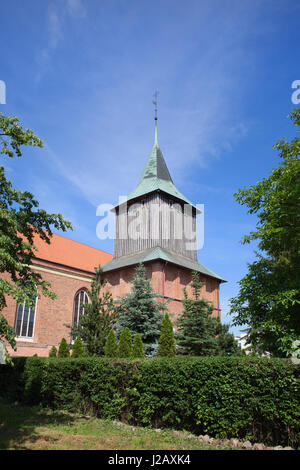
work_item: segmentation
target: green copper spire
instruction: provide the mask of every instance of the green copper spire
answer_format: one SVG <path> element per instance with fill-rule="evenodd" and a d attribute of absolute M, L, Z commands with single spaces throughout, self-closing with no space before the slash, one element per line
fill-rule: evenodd
<path fill-rule="evenodd" d="M 147 194 L 157 191 L 163 192 L 177 200 L 181 201 L 190 205 L 195 208 L 198 213 L 199 211 L 189 200 L 178 191 L 174 184 L 165 161 L 162 153 L 158 144 L 157 133 L 157 98 L 158 92 L 156 92 L 154 96 L 156 100 L 152 102 L 155 106 L 155 129 L 154 144 L 148 158 L 139 182 L 136 188 L 129 194 L 124 202 L 128 202 L 134 199 L 137 199 Z"/>
<path fill-rule="evenodd" d="M 189 200 L 178 191 L 174 184 L 159 146 L 156 141 L 148 158 L 138 185 L 127 197 L 127 202 L 153 192 L 160 191 L 174 198 L 190 205 L 197 209 Z"/>

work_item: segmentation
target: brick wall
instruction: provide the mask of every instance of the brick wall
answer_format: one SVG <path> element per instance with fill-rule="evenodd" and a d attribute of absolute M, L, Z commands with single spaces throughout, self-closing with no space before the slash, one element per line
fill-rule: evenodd
<path fill-rule="evenodd" d="M 80 271 L 41 261 L 36 263 L 33 269 L 42 275 L 44 280 L 50 282 L 52 289 L 58 296 L 55 300 L 42 296 L 37 300 L 33 335 L 33 339 L 17 339 L 17 349 L 15 352 L 8 346 L 9 354 L 20 356 L 31 356 L 35 354 L 39 356 L 48 356 L 50 350 L 53 345 L 58 346 L 63 336 L 70 342 L 70 331 L 65 324 L 72 325 L 73 319 L 74 295 L 81 289 L 88 289 L 90 285 L 89 279 L 92 279 L 92 273 L 84 273 Z M 1 313 L 5 316 L 11 326 L 15 327 L 17 307 L 16 301 L 10 297 L 7 297 L 7 305 Z M 4 277 L 8 275 L 0 275 Z"/>
<path fill-rule="evenodd" d="M 72 325 L 75 294 L 81 289 L 89 289 L 93 273 L 79 270 L 40 260 L 35 260 L 33 269 L 42 274 L 44 280 L 50 282 L 53 290 L 57 295 L 57 299 L 53 300 L 42 296 L 37 301 L 33 339 L 17 339 L 17 352 L 15 352 L 8 348 L 11 355 L 26 356 L 31 356 L 35 354 L 39 356 L 48 356 L 50 350 L 53 345 L 58 346 L 63 336 L 70 342 L 70 331 L 66 325 Z M 146 277 L 151 280 L 154 291 L 161 297 L 168 301 L 168 309 L 173 324 L 182 312 L 183 287 L 187 287 L 188 294 L 192 294 L 189 284 L 193 278 L 190 270 L 170 264 L 166 264 L 160 260 L 146 263 Z M 131 291 L 130 281 L 133 279 L 135 267 L 127 267 L 119 270 L 105 273 L 107 283 L 105 288 L 111 292 L 115 299 Z M 219 282 L 214 279 L 203 275 L 199 278 L 204 284 L 202 288 L 202 293 L 205 298 L 213 302 L 215 309 L 213 315 L 220 316 L 219 301 Z M 15 327 L 17 307 L 15 300 L 7 296 L 7 307 L 1 312 L 6 318 L 11 326 Z M 1 277 L 8 277 L 4 273 Z"/>
<path fill-rule="evenodd" d="M 171 318 L 174 322 L 181 313 L 183 309 L 182 300 L 184 297 L 183 292 L 183 288 L 187 289 L 188 295 L 192 295 L 192 290 L 190 286 L 192 279 L 192 272 L 188 269 L 170 264 L 166 264 L 161 261 L 156 261 L 145 263 L 146 269 L 146 277 L 151 280 L 154 291 L 161 297 L 168 301 L 168 308 Z M 108 281 L 107 288 L 115 298 L 130 292 L 131 286 L 130 282 L 133 278 L 134 274 L 134 268 L 130 267 L 126 267 L 115 271 L 104 273 Z M 219 282 L 215 279 L 204 275 L 200 275 L 200 281 L 204 283 L 202 290 L 202 294 L 204 298 L 212 302 L 214 306 L 213 316 L 217 317 L 221 315 L 220 309 L 219 292 Z"/>

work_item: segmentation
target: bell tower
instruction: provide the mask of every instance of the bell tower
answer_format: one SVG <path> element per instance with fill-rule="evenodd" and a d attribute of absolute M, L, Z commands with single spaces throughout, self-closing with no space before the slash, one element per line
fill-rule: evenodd
<path fill-rule="evenodd" d="M 173 253 L 184 256 L 197 262 L 197 249 L 196 216 L 199 211 L 175 186 L 158 143 L 157 134 L 157 101 L 152 101 L 155 105 L 155 133 L 154 144 L 147 161 L 137 187 L 129 194 L 124 202 L 114 208 L 116 216 L 116 228 L 114 250 L 114 257 L 117 258 L 133 254 L 151 248 L 160 247 Z"/>
<path fill-rule="evenodd" d="M 103 266 L 103 271 L 108 282 L 108 286 L 114 297 L 118 297 L 130 291 L 130 281 L 133 277 L 135 268 L 140 262 L 146 266 L 147 275 L 152 281 L 153 288 L 163 300 L 169 299 L 169 311 L 178 317 L 182 310 L 183 289 L 192 281 L 192 271 L 198 271 L 203 284 L 203 296 L 214 304 L 215 309 L 214 316 L 220 316 L 219 284 L 225 280 L 198 262 L 197 249 L 196 217 L 199 212 L 198 208 L 181 193 L 175 186 L 158 143 L 157 130 L 157 95 L 155 95 L 155 126 L 154 143 L 137 186 L 127 197 L 114 207 L 115 217 L 114 258 Z"/>

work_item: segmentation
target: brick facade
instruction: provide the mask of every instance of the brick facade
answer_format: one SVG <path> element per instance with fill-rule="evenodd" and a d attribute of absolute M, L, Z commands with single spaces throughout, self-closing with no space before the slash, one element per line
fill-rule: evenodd
<path fill-rule="evenodd" d="M 192 271 L 188 269 L 158 260 L 153 262 L 145 263 L 146 271 L 146 278 L 151 279 L 152 287 L 159 297 L 163 299 L 167 302 L 167 307 L 172 321 L 175 322 L 178 317 L 182 312 L 183 309 L 182 300 L 184 298 L 183 291 L 186 287 L 188 295 L 192 295 L 190 284 L 192 280 Z M 131 286 L 130 282 L 133 278 L 135 268 L 131 266 L 105 273 L 107 281 L 107 288 L 112 294 L 115 299 L 125 294 L 130 292 Z M 221 317 L 220 307 L 219 288 L 220 283 L 217 279 L 204 275 L 200 275 L 200 281 L 204 283 L 202 287 L 202 294 L 205 299 L 212 302 L 214 307 L 213 317 Z"/>
<path fill-rule="evenodd" d="M 89 289 L 95 268 L 100 265 L 104 267 L 104 274 L 107 281 L 106 287 L 116 299 L 129 292 L 136 265 L 140 262 L 136 257 L 132 260 L 133 255 L 138 257 L 148 254 L 144 260 L 147 278 L 151 280 L 154 291 L 166 304 L 173 323 L 182 312 L 183 289 L 187 287 L 187 292 L 191 296 L 192 269 L 200 272 L 200 280 L 204 283 L 202 287 L 202 296 L 214 305 L 213 316 L 220 317 L 219 285 L 225 281 L 197 262 L 197 248 L 190 248 L 190 241 L 195 240 L 197 208 L 178 191 L 173 182 L 157 142 L 157 130 L 155 126 L 155 141 L 138 186 L 127 196 L 127 205 L 115 206 L 116 226 L 114 256 L 103 251 L 55 234 L 48 245 L 38 237 L 34 241 L 37 252 L 32 268 L 41 274 L 44 280 L 50 282 L 52 289 L 57 295 L 57 299 L 53 300 L 42 296 L 37 300 L 33 333 L 22 325 L 32 325 L 32 323 L 18 322 L 22 327 L 21 333 L 28 336 L 17 338 L 17 352 L 10 350 L 11 355 L 28 356 L 36 354 L 40 356 L 48 356 L 50 350 L 53 345 L 57 347 L 64 336 L 70 342 L 70 330 L 67 326 L 73 324 L 75 297 L 79 290 Z M 7 298 L 7 306 L 2 312 L 11 326 L 16 327 L 17 305 L 13 299 Z M 138 230 L 132 222 L 135 217 L 133 208 L 137 202 L 143 215 L 141 225 Z M 158 208 L 159 212 L 152 212 L 153 207 Z M 27 312 L 23 307 L 24 318 Z M 186 212 L 186 205 L 191 210 Z"/>
<path fill-rule="evenodd" d="M 80 290 L 86 290 L 90 288 L 93 271 L 87 271 L 39 259 L 35 259 L 32 269 L 42 275 L 44 280 L 50 282 L 52 290 L 56 293 L 57 297 L 55 300 L 42 296 L 37 300 L 33 334 L 33 338 L 17 338 L 17 350 L 13 351 L 8 345 L 8 352 L 13 356 L 31 356 L 35 354 L 47 357 L 53 344 L 58 348 L 60 341 L 64 336 L 70 343 L 70 329 L 65 325 L 72 325 L 73 321 L 75 295 Z M 145 264 L 146 268 L 146 277 L 151 280 L 153 289 L 158 296 L 168 301 L 168 310 L 174 323 L 182 311 L 183 288 L 187 287 L 189 295 L 191 292 L 189 284 L 192 280 L 191 271 L 182 267 L 156 260 Z M 134 275 L 135 267 L 131 266 L 106 273 L 105 277 L 108 281 L 105 288 L 109 290 L 115 299 L 129 292 L 131 288 L 130 282 Z M 219 283 L 217 279 L 203 275 L 199 277 L 204 284 L 202 288 L 202 295 L 208 300 L 212 301 L 214 306 L 214 316 L 220 316 Z M 7 296 L 7 305 L 1 313 L 14 328 L 16 324 L 17 304 L 13 298 Z M 8 278 L 7 273 L 0 276 Z"/>
<path fill-rule="evenodd" d="M 8 345 L 8 350 L 11 355 L 24 356 L 31 356 L 35 354 L 39 356 L 48 356 L 50 348 L 54 345 L 57 347 L 64 336 L 70 342 L 70 329 L 65 325 L 72 325 L 73 320 L 74 298 L 77 292 L 82 289 L 89 289 L 93 274 L 72 268 L 41 260 L 36 260 L 32 269 L 42 275 L 43 279 L 51 283 L 51 289 L 56 293 L 57 297 L 55 300 L 42 296 L 37 299 L 33 334 L 33 338 L 17 339 L 17 350 L 13 351 Z M 1 312 L 8 321 L 11 326 L 15 327 L 16 322 L 17 306 L 16 302 L 12 297 L 7 297 L 7 305 L 2 312 Z"/>

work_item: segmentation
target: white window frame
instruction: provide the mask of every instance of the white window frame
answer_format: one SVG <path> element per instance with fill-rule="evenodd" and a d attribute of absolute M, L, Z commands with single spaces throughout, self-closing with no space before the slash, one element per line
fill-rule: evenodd
<path fill-rule="evenodd" d="M 75 321 L 75 314 L 76 300 L 77 296 L 81 294 L 83 292 L 84 294 L 83 299 L 88 299 L 86 300 L 88 301 L 83 303 L 89 303 L 89 298 L 86 290 L 84 289 L 79 289 L 76 293 L 74 297 L 73 316 L 73 327 L 76 326 L 78 326 L 80 315 L 81 314 L 85 314 L 84 306 L 82 306 L 82 302 L 78 301 L 76 316 L 76 324 Z M 82 307 L 82 311 L 80 314 L 80 310 Z"/>
<path fill-rule="evenodd" d="M 32 342 L 34 341 L 35 327 L 36 318 L 37 312 L 37 303 L 38 297 L 35 298 L 34 315 L 32 332 L 32 336 L 27 336 L 29 335 L 23 336 L 21 335 L 23 328 L 24 315 L 24 311 L 26 304 L 25 300 L 22 304 L 17 304 L 16 318 L 15 323 L 15 329 L 17 328 L 17 324 L 19 307 L 23 305 L 22 312 L 20 330 L 20 335 L 17 335 L 16 339 L 18 340 Z M 29 320 L 32 309 L 33 308 L 29 307 L 28 317 L 27 326 L 27 333 L 28 335 L 29 325 Z"/>

